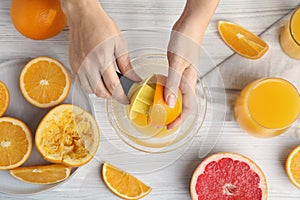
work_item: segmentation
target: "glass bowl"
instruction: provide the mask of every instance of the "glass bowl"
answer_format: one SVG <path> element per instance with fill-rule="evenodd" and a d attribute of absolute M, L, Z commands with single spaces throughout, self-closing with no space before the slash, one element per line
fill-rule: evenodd
<path fill-rule="evenodd" d="M 200 57 L 200 63 L 197 69 L 198 73 L 198 79 L 195 100 L 196 108 L 179 130 L 163 138 L 154 137 L 155 134 L 149 135 L 144 135 L 137 131 L 131 124 L 127 117 L 127 112 L 126 107 L 111 99 L 106 100 L 92 95 L 90 97 L 95 110 L 95 115 L 101 131 L 101 137 L 99 149 L 95 157 L 98 162 L 108 162 L 131 173 L 150 173 L 168 166 L 173 163 L 184 155 L 191 159 L 196 157 L 203 158 L 209 153 L 217 142 L 222 130 L 224 121 L 226 114 L 226 97 L 223 83 L 221 75 L 217 67 L 212 61 L 207 52 L 201 46 Z M 122 33 L 128 45 L 129 54 L 133 67 L 142 78 L 146 78 L 154 73 L 167 74 L 167 61 L 166 56 L 168 43 L 170 38 L 170 30 L 153 28 L 142 28 L 138 29 L 123 30 Z"/>
<path fill-rule="evenodd" d="M 128 106 L 119 103 L 113 99 L 108 99 L 106 105 L 108 118 L 115 132 L 125 143 L 138 150 L 151 153 L 161 153 L 174 150 L 192 139 L 201 127 L 204 120 L 207 108 L 207 101 L 205 91 L 199 74 L 196 88 L 196 92 L 193 97 L 192 107 L 191 112 L 178 129 L 171 130 L 167 133 L 160 134 L 164 128 L 149 127 L 145 128 L 149 131 L 146 133 L 145 129 L 133 125 L 132 121 L 129 119 L 128 110 Z M 134 70 L 143 80 L 154 74 L 157 74 L 167 76 L 168 72 L 168 63 L 167 56 L 160 50 L 156 49 L 157 54 L 138 55 L 137 57 L 131 57 L 131 63 Z M 135 54 L 139 54 L 136 51 Z"/>

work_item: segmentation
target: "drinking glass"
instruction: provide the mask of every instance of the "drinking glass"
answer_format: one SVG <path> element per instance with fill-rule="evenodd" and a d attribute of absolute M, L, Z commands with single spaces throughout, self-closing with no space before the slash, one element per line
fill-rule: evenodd
<path fill-rule="evenodd" d="M 287 55 L 295 59 L 300 59 L 300 7 L 296 8 L 289 20 L 288 22 L 283 28 L 280 35 L 280 43 L 283 50 Z"/>
<path fill-rule="evenodd" d="M 234 108 L 234 115 L 241 128 L 242 128 L 253 136 L 260 137 L 271 137 L 279 135 L 288 129 L 298 117 L 300 110 L 300 100 L 298 90 L 287 80 L 279 78 L 263 78 L 254 81 L 247 85 L 241 92 L 236 101 Z"/>

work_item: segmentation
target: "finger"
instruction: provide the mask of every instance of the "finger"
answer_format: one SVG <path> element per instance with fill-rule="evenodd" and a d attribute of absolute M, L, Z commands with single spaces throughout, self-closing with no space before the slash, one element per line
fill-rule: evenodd
<path fill-rule="evenodd" d="M 193 95 L 189 92 L 185 92 L 187 91 L 183 90 L 182 95 L 182 111 L 181 113 L 174 121 L 167 125 L 167 129 L 173 129 L 181 125 L 182 123 L 187 117 L 190 113 L 193 108 L 193 102 L 192 100 L 194 95 Z"/>
<path fill-rule="evenodd" d="M 181 124 L 189 115 L 196 105 L 194 99 L 196 99 L 195 89 L 197 78 L 197 74 L 193 67 L 188 67 L 184 72 L 182 77 L 183 77 L 181 82 L 180 87 L 182 94 L 182 112 L 180 116 L 176 118 L 173 122 L 167 125 L 167 129 L 172 129 L 177 127 L 181 125 Z"/>
<path fill-rule="evenodd" d="M 175 54 L 169 53 L 168 56 L 169 65 L 168 76 L 166 82 L 164 93 L 164 97 L 167 104 L 172 108 L 176 105 L 177 98 L 178 92 L 178 88 L 181 81 L 182 74 L 185 69 L 188 65 L 188 63 L 183 59 Z"/>
<path fill-rule="evenodd" d="M 136 82 L 139 82 L 143 80 L 140 78 L 132 67 L 132 65 L 131 65 L 128 53 L 127 53 L 121 56 L 117 57 L 116 62 L 119 69 L 122 74 L 126 77 Z"/>
<path fill-rule="evenodd" d="M 100 77 L 97 82 L 94 92 L 96 96 L 104 98 L 111 98 L 111 95 L 105 86 L 101 77 Z"/>
<path fill-rule="evenodd" d="M 99 67 L 101 67 L 102 66 L 98 59 L 97 54 L 91 52 L 81 65 L 79 69 L 78 74 L 85 77 L 90 86 L 91 93 L 95 93 L 96 96 L 104 98 L 110 98 L 111 96 L 109 92 L 107 90 L 104 85 L 101 77 L 101 73 L 99 71 Z"/>
<path fill-rule="evenodd" d="M 181 115 L 177 117 L 174 121 L 167 125 L 167 130 L 174 129 L 178 127 L 182 124 L 183 119 L 182 119 Z"/>
<path fill-rule="evenodd" d="M 190 65 L 190 66 L 186 68 L 183 74 L 182 79 L 182 85 L 179 87 L 182 88 L 193 93 L 193 94 L 195 93 L 195 89 L 197 81 L 198 73 L 197 69 L 192 65 Z"/>
<path fill-rule="evenodd" d="M 101 77 L 97 67 L 98 63 L 93 58 L 92 54 L 90 53 L 88 57 L 83 61 L 79 69 L 78 70 L 78 75 L 85 76 L 89 83 L 92 91 L 94 93 L 98 81 Z"/>
<path fill-rule="evenodd" d="M 85 74 L 82 73 L 78 74 L 78 75 L 76 79 L 77 80 L 79 81 L 81 87 L 86 94 L 90 94 L 94 92 L 93 91 L 87 78 Z"/>
<path fill-rule="evenodd" d="M 119 79 L 116 73 L 115 68 L 113 64 L 110 64 L 110 65 L 106 70 L 103 75 L 103 78 L 105 86 L 113 98 L 114 98 L 118 101 L 123 104 L 129 104 L 129 100 L 124 91 L 122 87 Z"/>
<path fill-rule="evenodd" d="M 121 33 L 116 39 L 115 52 L 115 56 L 117 65 L 121 73 L 128 78 L 134 81 L 138 82 L 142 80 L 136 73 L 133 69 L 131 64 L 128 52 L 127 44 L 125 40 L 122 36 Z"/>

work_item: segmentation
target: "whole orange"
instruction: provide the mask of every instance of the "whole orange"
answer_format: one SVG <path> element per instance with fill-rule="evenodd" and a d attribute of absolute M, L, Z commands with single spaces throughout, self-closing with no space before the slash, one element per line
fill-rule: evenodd
<path fill-rule="evenodd" d="M 60 1 L 58 0 L 12 0 L 11 4 L 10 13 L 12 21 L 15 27 L 20 33 L 26 37 L 36 40 L 41 40 L 50 38 L 58 34 L 62 31 L 66 24 L 66 18 L 61 8 Z"/>

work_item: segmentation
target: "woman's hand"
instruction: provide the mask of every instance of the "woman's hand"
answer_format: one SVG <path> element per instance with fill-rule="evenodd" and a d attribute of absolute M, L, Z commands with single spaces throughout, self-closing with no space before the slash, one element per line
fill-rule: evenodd
<path fill-rule="evenodd" d="M 196 82 L 198 73 L 197 68 L 199 64 L 200 46 L 207 26 L 218 4 L 219 0 L 187 0 L 186 6 L 181 16 L 173 27 L 168 48 L 168 55 L 169 69 L 164 94 L 165 100 L 170 107 L 174 107 L 177 99 L 178 87 L 181 90 L 183 99 L 182 114 L 174 121 L 168 125 L 169 130 L 178 126 L 179 126 L 188 115 L 193 108 L 194 104 Z"/>
<path fill-rule="evenodd" d="M 63 10 L 67 17 L 70 30 L 69 39 L 69 61 L 74 74 L 79 78 L 81 85 L 86 92 L 91 93 L 95 93 L 98 97 L 108 98 L 112 97 L 124 104 L 130 103 L 123 90 L 116 72 L 114 64 L 116 64 L 122 74 L 134 80 L 140 80 L 134 74 L 131 68 L 130 61 L 128 56 L 126 43 L 121 34 L 119 29 L 112 19 L 105 13 L 98 0 L 61 0 Z"/>

